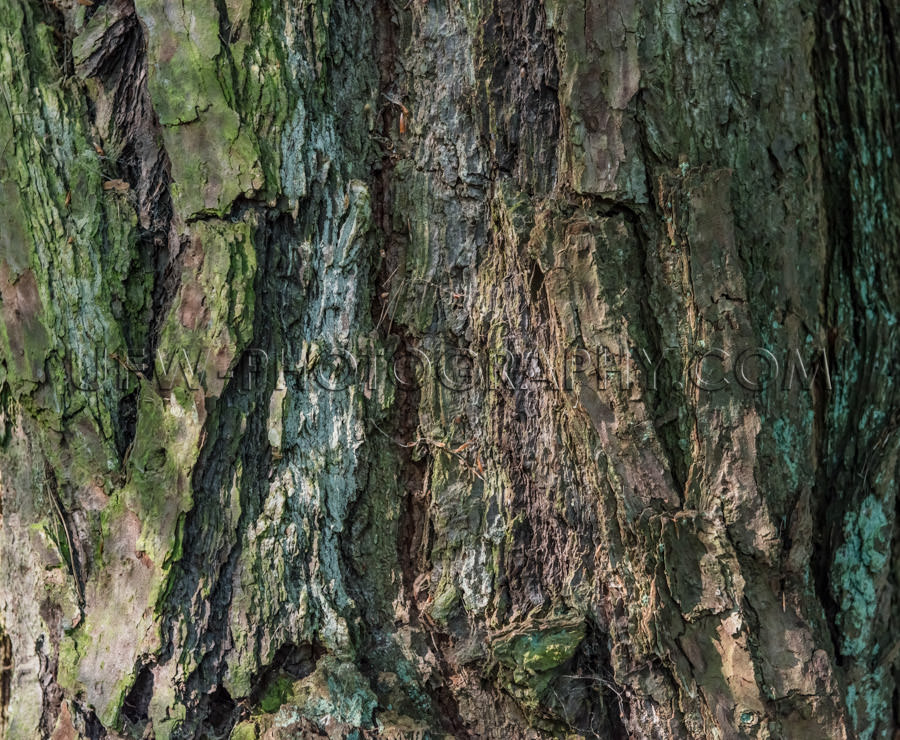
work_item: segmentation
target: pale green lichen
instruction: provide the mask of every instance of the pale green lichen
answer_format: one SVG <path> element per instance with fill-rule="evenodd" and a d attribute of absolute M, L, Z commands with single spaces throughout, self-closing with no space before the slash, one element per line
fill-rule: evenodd
<path fill-rule="evenodd" d="M 251 720 L 247 720 L 236 725 L 233 729 L 230 735 L 230 740 L 256 740 L 259 736 L 256 723 Z"/>
<path fill-rule="evenodd" d="M 72 96 L 70 87 L 47 83 L 57 78 L 56 43 L 49 27 L 38 22 L 39 10 L 12 2 L 2 8 L 7 15 L 0 36 L 0 77 L 16 81 L 0 109 L 0 139 L 6 142 L 0 154 L 7 245 L 0 277 L 5 315 L 0 345 L 6 358 L 6 380 L 14 397 L 34 416 L 42 419 L 42 429 L 61 432 L 66 425 L 80 427 L 100 443 L 82 448 L 94 459 L 79 459 L 79 471 L 115 468 L 117 456 L 112 441 L 118 396 L 116 380 L 97 354 L 121 352 L 126 340 L 112 298 L 119 299 L 120 286 L 130 272 L 136 243 L 136 220 L 133 207 L 116 194 L 103 192 L 103 165 L 94 148 L 86 108 L 80 96 Z M 103 253 L 95 248 L 101 241 L 107 246 Z M 131 297 L 141 300 L 134 289 Z"/>
<path fill-rule="evenodd" d="M 259 709 L 265 713 L 274 713 L 284 704 L 288 702 L 293 696 L 293 687 L 294 681 L 290 676 L 283 675 L 276 678 L 270 682 L 265 692 L 259 700 Z"/>
<path fill-rule="evenodd" d="M 219 15 L 213 0 L 188 0 L 184 4 L 145 2 L 136 2 L 136 9 L 147 29 L 149 64 L 148 87 L 163 130 L 164 143 L 172 166 L 171 192 L 176 210 L 185 218 L 204 213 L 225 214 L 239 195 L 263 189 L 265 184 L 257 138 L 253 130 L 246 130 L 235 106 L 230 67 L 223 55 L 219 35 Z"/>
<path fill-rule="evenodd" d="M 530 673 L 537 673 L 550 670 L 562 664 L 573 655 L 585 636 L 585 625 L 583 621 L 563 622 L 557 625 L 513 635 L 508 639 L 493 643 L 493 652 L 502 661 L 521 668 Z"/>
<path fill-rule="evenodd" d="M 491 652 L 505 669 L 501 674 L 501 683 L 527 711 L 534 712 L 543 704 L 546 691 L 558 674 L 558 669 L 575 655 L 586 634 L 586 626 L 583 620 L 576 616 L 563 616 L 527 623 L 519 627 L 509 627 L 491 640 Z"/>
<path fill-rule="evenodd" d="M 889 521 L 881 501 L 871 495 L 864 499 L 857 511 L 852 511 L 845 516 L 843 526 L 844 541 L 835 553 L 831 571 L 833 594 L 839 606 L 837 621 L 840 631 L 840 648 L 843 655 L 859 657 L 870 647 L 875 613 L 878 605 L 878 595 L 890 554 L 891 539 Z"/>

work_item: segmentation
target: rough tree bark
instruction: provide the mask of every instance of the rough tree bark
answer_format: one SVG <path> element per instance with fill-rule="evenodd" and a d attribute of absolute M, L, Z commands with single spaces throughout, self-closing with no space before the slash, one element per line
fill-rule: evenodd
<path fill-rule="evenodd" d="M 9 738 L 581 737 L 890 738 L 900 729 L 897 492 L 900 399 L 894 381 L 900 284 L 897 135 L 899 6 L 894 2 L 766 0 L 0 0 L 0 296 L 2 300 L 2 457 L 0 461 L 0 732 Z"/>

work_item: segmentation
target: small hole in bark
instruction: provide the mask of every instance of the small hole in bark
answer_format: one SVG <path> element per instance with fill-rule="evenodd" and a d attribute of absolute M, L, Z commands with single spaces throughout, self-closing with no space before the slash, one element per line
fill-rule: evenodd
<path fill-rule="evenodd" d="M 84 734 L 83 736 L 85 740 L 105 740 L 108 736 L 106 731 L 102 724 L 93 711 L 88 710 L 80 712 L 84 728 Z"/>
<path fill-rule="evenodd" d="M 122 710 L 122 716 L 133 726 L 147 721 L 149 704 L 153 694 L 154 677 L 150 666 L 144 666 L 139 672 L 131 689 L 123 701 Z"/>
<path fill-rule="evenodd" d="M 325 652 L 324 648 L 315 644 L 306 644 L 300 645 L 288 644 L 283 646 L 277 651 L 272 667 L 279 669 L 297 679 L 304 678 L 312 673 L 318 660 Z"/>
<path fill-rule="evenodd" d="M 208 717 L 209 725 L 217 737 L 227 737 L 236 719 L 237 704 L 231 697 L 228 691 L 223 687 L 219 686 L 210 696 L 208 700 Z"/>
<path fill-rule="evenodd" d="M 270 688 L 281 679 L 289 678 L 295 680 L 304 678 L 314 672 L 317 661 L 326 651 L 320 644 L 306 644 L 298 645 L 290 643 L 279 648 L 270 665 L 260 673 L 248 698 L 251 705 L 256 705 L 268 693 Z"/>
<path fill-rule="evenodd" d="M 120 460 L 124 458 L 126 452 L 134 439 L 136 427 L 138 394 L 138 389 L 124 396 L 119 402 L 118 415 L 116 427 L 116 445 Z"/>
<path fill-rule="evenodd" d="M 544 284 L 544 274 L 537 262 L 535 262 L 531 276 L 530 285 L 530 289 L 532 300 L 536 300 Z"/>

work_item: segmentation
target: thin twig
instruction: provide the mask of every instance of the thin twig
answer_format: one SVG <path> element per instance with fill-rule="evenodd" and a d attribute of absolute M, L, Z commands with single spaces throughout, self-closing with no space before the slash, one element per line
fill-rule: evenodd
<path fill-rule="evenodd" d="M 72 540 L 61 506 L 52 487 L 48 486 L 51 501 L 62 525 L 65 535 L 69 552 L 69 565 L 75 585 L 76 590 L 81 606 L 84 606 L 85 600 L 83 590 L 75 568 L 74 551 Z"/>

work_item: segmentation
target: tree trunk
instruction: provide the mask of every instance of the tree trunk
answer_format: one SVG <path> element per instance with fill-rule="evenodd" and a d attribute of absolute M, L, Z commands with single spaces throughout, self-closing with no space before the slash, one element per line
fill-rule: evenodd
<path fill-rule="evenodd" d="M 894 3 L 701 0 L 0 0 L 0 246 L 2 454 L 0 472 L 0 734 L 8 738 L 587 737 L 610 738 L 890 738 L 900 732 L 897 492 L 900 392 L 894 381 L 900 284 L 897 135 L 899 6 Z"/>

